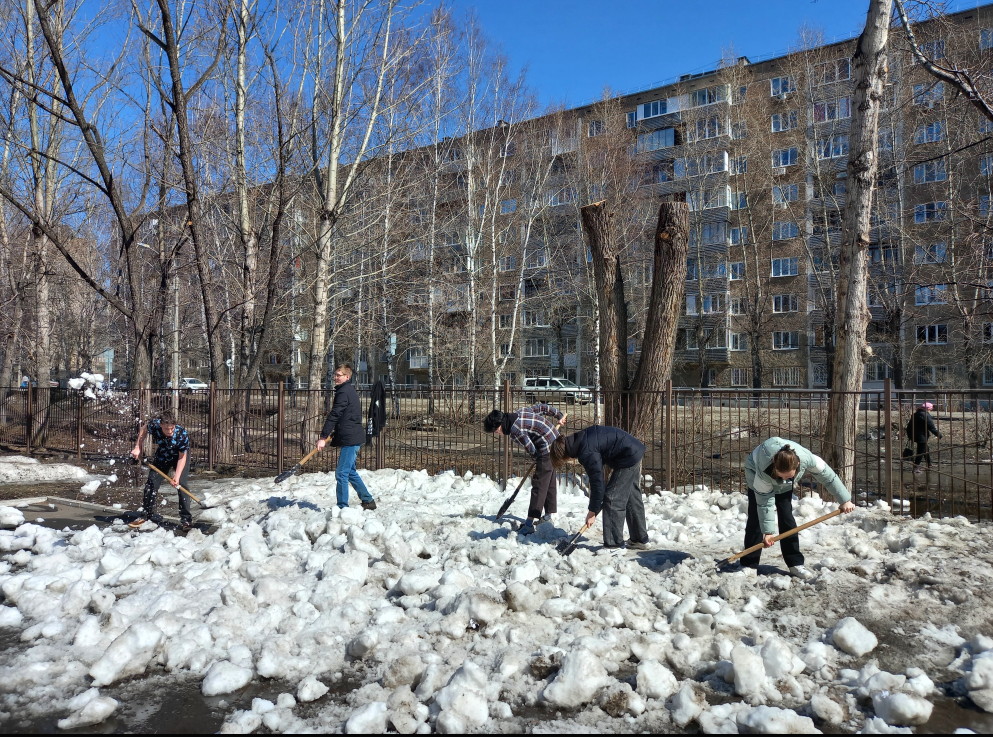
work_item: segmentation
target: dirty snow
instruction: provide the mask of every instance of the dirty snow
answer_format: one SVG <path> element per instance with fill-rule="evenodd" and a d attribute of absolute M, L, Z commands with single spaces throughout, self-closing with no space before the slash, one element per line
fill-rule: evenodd
<path fill-rule="evenodd" d="M 83 481 L 93 478 L 85 470 L 72 464 L 60 463 L 42 464 L 37 459 L 16 455 L 11 456 L 0 456 L 0 484 L 28 484 L 73 481 Z"/>
<path fill-rule="evenodd" d="M 925 723 L 932 712 L 936 682 L 949 683 L 983 709 L 993 710 L 993 633 L 988 616 L 992 577 L 989 528 L 961 518 L 906 520 L 877 505 L 804 531 L 801 543 L 815 578 L 805 583 L 779 575 L 715 574 L 712 561 L 739 549 L 747 500 L 698 486 L 646 498 L 652 552 L 603 551 L 595 535 L 566 559 L 553 546 L 582 525 L 586 499 L 574 486 L 562 490 L 559 515 L 528 538 L 518 538 L 516 520 L 491 521 L 504 496 L 489 478 L 388 470 L 361 474 L 380 505 L 375 512 L 335 508 L 333 474 L 300 474 L 284 484 L 237 479 L 198 484 L 217 531 L 177 537 L 164 528 L 135 534 L 122 524 L 66 533 L 31 524 L 0 508 L 16 529 L 0 531 L 0 626 L 15 629 L 25 646 L 0 666 L 0 726 L 7 720 L 56 713 L 66 728 L 99 723 L 119 707 L 99 690 L 140 674 L 161 673 L 196 681 L 205 695 L 234 694 L 254 680 L 279 679 L 294 691 L 229 714 L 221 732 L 270 731 L 418 732 L 521 731 L 521 709 L 548 706 L 544 728 L 553 731 L 675 731 L 682 727 L 710 732 L 809 733 L 817 729 L 884 733 Z M 834 505 L 806 497 L 793 504 L 800 523 L 822 515 Z M 891 647 L 885 638 L 898 628 L 907 646 Z M 361 684 L 343 697 L 336 682 Z M 785 568 L 772 550 L 762 562 Z"/>

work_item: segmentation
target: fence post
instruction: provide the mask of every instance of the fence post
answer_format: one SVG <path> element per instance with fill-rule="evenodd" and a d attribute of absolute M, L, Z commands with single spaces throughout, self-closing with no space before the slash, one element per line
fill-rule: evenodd
<path fill-rule="evenodd" d="M 82 391 L 77 391 L 76 446 L 77 444 L 77 460 L 82 460 L 83 431 L 84 409 L 83 395 Z"/>
<path fill-rule="evenodd" d="M 503 445 L 503 478 L 504 492 L 508 488 L 511 471 L 511 453 L 510 438 L 505 436 L 501 436 Z M 505 378 L 503 390 L 503 412 L 508 413 L 512 412 L 511 399 L 510 380 Z"/>
<path fill-rule="evenodd" d="M 672 384 L 671 380 L 667 380 L 665 386 L 664 423 L 665 447 L 666 459 L 665 466 L 666 470 L 665 485 L 665 490 L 672 491 L 673 487 L 672 482 L 673 478 L 672 469 L 672 421 L 671 417 L 672 413 Z"/>
<path fill-rule="evenodd" d="M 214 443 L 214 422 L 216 385 L 212 379 L 209 386 L 208 403 L 207 434 L 207 444 L 208 470 L 213 471 L 215 462 Z"/>
<path fill-rule="evenodd" d="M 284 469 L 284 434 L 285 426 L 284 413 L 285 409 L 284 384 L 281 380 L 278 384 L 277 417 L 277 473 L 282 473 Z"/>
<path fill-rule="evenodd" d="M 885 481 L 887 493 L 887 500 L 892 511 L 893 495 L 893 440 L 891 408 L 892 394 L 892 382 L 890 377 L 884 378 L 884 413 L 885 435 L 885 452 L 884 456 L 885 470 Z"/>
<path fill-rule="evenodd" d="M 31 451 L 31 446 L 33 418 L 33 394 L 31 380 L 29 379 L 27 384 L 25 420 L 26 430 L 25 452 L 28 456 Z"/>

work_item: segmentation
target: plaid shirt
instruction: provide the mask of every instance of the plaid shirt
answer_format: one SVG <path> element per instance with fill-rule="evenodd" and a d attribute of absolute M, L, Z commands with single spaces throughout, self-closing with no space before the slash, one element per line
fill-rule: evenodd
<path fill-rule="evenodd" d="M 550 446 L 559 435 L 555 424 L 548 421 L 544 415 L 552 415 L 557 421 L 563 417 L 562 412 L 547 404 L 539 403 L 519 411 L 517 419 L 511 427 L 510 436 L 523 446 L 528 453 L 535 459 L 549 454 Z"/>

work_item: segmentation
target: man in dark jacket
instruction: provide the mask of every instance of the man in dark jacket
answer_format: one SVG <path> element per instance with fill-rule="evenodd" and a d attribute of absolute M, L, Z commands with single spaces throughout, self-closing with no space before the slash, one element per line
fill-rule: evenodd
<path fill-rule="evenodd" d="M 335 473 L 337 484 L 337 506 L 342 509 L 348 506 L 350 484 L 355 488 L 361 500 L 363 509 L 376 510 L 376 504 L 358 473 L 355 466 L 357 454 L 365 439 L 365 430 L 363 425 L 359 395 L 351 381 L 353 371 L 349 364 L 341 364 L 333 374 L 336 387 L 333 405 L 323 426 L 317 448 L 322 450 L 330 437 L 333 445 L 341 447 L 340 454 Z"/>
<path fill-rule="evenodd" d="M 924 402 L 913 414 L 906 428 L 907 435 L 916 445 L 916 453 L 913 460 L 915 474 L 921 473 L 921 459 L 925 460 L 927 468 L 932 466 L 928 448 L 928 439 L 931 434 L 941 439 L 942 435 L 937 429 L 932 417 L 929 413 L 935 406 L 929 402 Z"/>
<path fill-rule="evenodd" d="M 550 455 L 553 466 L 557 469 L 570 460 L 577 460 L 585 469 L 589 479 L 590 495 L 586 524 L 592 525 L 597 514 L 603 509 L 604 546 L 609 549 L 623 546 L 623 528 L 626 520 L 629 533 L 628 549 L 648 550 L 648 534 L 641 488 L 641 463 L 646 449 L 644 444 L 623 430 L 607 426 L 594 426 L 566 437 L 560 437 L 552 443 Z M 610 480 L 604 485 L 604 464 L 612 469 Z"/>

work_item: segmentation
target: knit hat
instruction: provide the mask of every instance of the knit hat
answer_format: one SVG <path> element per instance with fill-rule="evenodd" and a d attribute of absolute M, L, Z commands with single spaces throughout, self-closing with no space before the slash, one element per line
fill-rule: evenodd
<path fill-rule="evenodd" d="M 930 411 L 934 409 L 934 405 L 930 402 L 925 402 L 920 405 L 922 409 L 925 409 L 926 411 Z"/>

